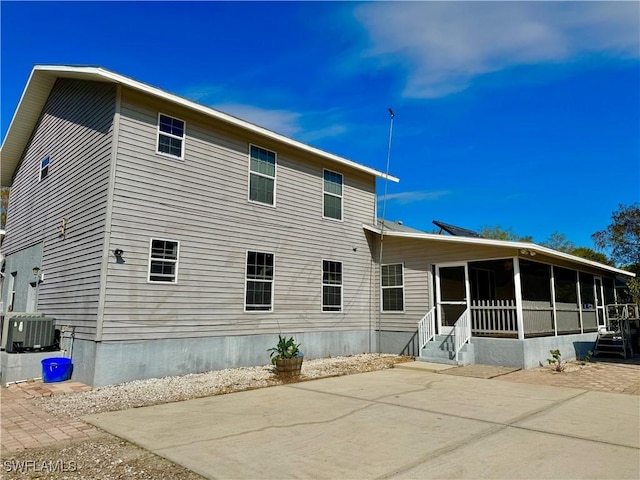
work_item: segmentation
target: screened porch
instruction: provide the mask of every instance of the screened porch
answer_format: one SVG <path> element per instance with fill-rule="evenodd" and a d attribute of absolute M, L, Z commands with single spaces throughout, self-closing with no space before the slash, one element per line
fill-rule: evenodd
<path fill-rule="evenodd" d="M 504 259 L 437 265 L 434 270 L 436 281 L 436 312 L 440 333 L 447 333 L 465 311 L 469 311 L 472 336 L 478 337 L 527 338 L 596 332 L 599 325 L 605 325 L 605 305 L 616 302 L 614 278 L 599 276 L 585 272 L 519 257 Z"/>

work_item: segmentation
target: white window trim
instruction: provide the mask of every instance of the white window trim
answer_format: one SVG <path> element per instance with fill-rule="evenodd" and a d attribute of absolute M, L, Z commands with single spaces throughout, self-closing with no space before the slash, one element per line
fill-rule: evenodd
<path fill-rule="evenodd" d="M 388 313 L 392 314 L 396 313 L 405 313 L 406 305 L 406 296 L 405 273 L 405 266 L 404 262 L 396 262 L 394 263 L 390 263 L 382 264 L 380 268 L 380 309 L 381 313 Z M 392 286 L 382 287 L 382 266 L 401 265 L 402 267 L 402 286 Z M 403 310 L 384 310 L 383 293 L 384 289 L 398 288 L 402 287 L 402 292 Z"/>
<path fill-rule="evenodd" d="M 339 172 L 325 168 L 323 168 L 322 181 L 322 218 L 338 222 L 344 222 L 344 203 L 344 175 Z M 333 217 L 329 217 L 325 216 L 324 212 L 325 208 L 325 195 L 328 195 L 342 199 L 341 200 L 341 218 L 339 219 Z M 337 195 L 333 193 L 325 191 L 325 181 L 324 177 L 326 171 L 340 176 L 342 180 L 341 187 L 342 185 L 342 195 Z"/>
<path fill-rule="evenodd" d="M 277 199 L 277 188 L 278 180 L 277 182 L 278 166 L 278 156 L 277 152 L 259 145 L 250 143 L 249 145 L 248 158 L 247 192 L 247 198 L 250 203 L 264 206 L 274 208 L 276 207 Z M 273 179 L 274 183 L 273 204 L 265 203 L 254 200 L 251 199 L 251 175 L 254 174 L 266 178 Z M 274 154 L 275 163 L 274 168 L 274 173 L 273 177 L 259 172 L 255 172 L 251 170 L 251 148 L 254 147 L 269 151 Z"/>
<path fill-rule="evenodd" d="M 331 314 L 342 313 L 344 308 L 344 262 L 340 261 L 331 260 L 323 258 L 320 265 L 321 269 L 321 313 L 327 314 Z M 342 279 L 340 285 L 340 310 L 324 310 L 325 305 L 324 302 L 324 287 L 329 286 L 334 287 L 339 285 L 333 284 L 325 284 L 324 281 L 324 261 L 336 263 L 340 263 L 341 267 L 341 271 Z"/>
<path fill-rule="evenodd" d="M 244 293 L 243 298 L 244 312 L 251 314 L 258 314 L 273 313 L 275 308 L 275 289 L 276 267 L 276 256 L 274 252 L 257 250 L 256 248 L 252 250 L 246 250 L 244 261 Z M 273 255 L 273 277 L 271 281 L 272 286 L 271 291 L 271 302 L 269 310 L 247 310 L 247 305 L 246 298 L 248 281 L 261 281 L 266 283 L 266 280 L 249 279 L 247 276 L 247 265 L 249 252 L 268 254 Z"/>
<path fill-rule="evenodd" d="M 174 285 L 178 284 L 179 263 L 180 255 L 180 241 L 169 239 L 157 237 L 150 237 L 149 241 L 148 260 L 147 283 L 153 284 L 157 284 Z M 150 279 L 151 275 L 152 247 L 152 242 L 155 240 L 160 241 L 173 242 L 177 244 L 177 250 L 175 264 L 175 270 L 174 281 L 170 282 L 154 281 Z M 172 262 L 172 260 L 167 260 L 163 259 L 160 261 L 165 261 Z"/>
<path fill-rule="evenodd" d="M 51 156 L 47 155 L 40 160 L 39 167 L 39 182 L 43 181 L 44 179 L 48 178 L 49 174 L 49 170 L 51 165 Z M 47 171 L 47 175 L 43 177 L 42 172 L 43 174 L 44 169 L 42 163 L 46 160 L 48 160 L 47 167 L 46 165 Z"/>
<path fill-rule="evenodd" d="M 156 141 L 156 154 L 165 157 L 175 159 L 183 160 L 184 158 L 186 139 L 186 131 L 187 125 L 186 121 L 180 118 L 162 112 L 158 112 L 156 130 L 157 130 Z M 181 153 L 179 157 L 164 152 L 160 152 L 158 148 L 159 146 L 160 135 L 165 135 L 169 137 L 181 140 Z M 160 117 L 161 115 L 183 122 L 184 125 L 183 130 L 183 136 L 181 137 L 165 132 L 160 131 Z"/>

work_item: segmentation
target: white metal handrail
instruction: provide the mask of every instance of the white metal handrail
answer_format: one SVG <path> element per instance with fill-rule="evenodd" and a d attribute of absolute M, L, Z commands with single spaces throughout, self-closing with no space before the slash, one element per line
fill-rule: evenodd
<path fill-rule="evenodd" d="M 420 347 L 420 349 L 424 348 L 429 341 L 434 338 L 435 334 L 435 306 L 419 321 L 418 328 Z"/>
<path fill-rule="evenodd" d="M 471 336 L 471 331 L 470 310 L 467 308 L 459 318 L 454 325 L 454 337 L 455 359 L 457 363 L 459 357 L 459 353 L 465 344 L 470 340 Z"/>

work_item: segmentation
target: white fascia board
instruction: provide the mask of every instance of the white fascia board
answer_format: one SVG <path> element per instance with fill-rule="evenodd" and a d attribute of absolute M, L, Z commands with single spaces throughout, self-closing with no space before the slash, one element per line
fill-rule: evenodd
<path fill-rule="evenodd" d="M 568 260 L 572 262 L 590 266 L 631 277 L 635 277 L 634 273 L 630 272 L 576 256 L 555 250 L 529 242 L 523 242 L 499 240 L 480 238 L 464 237 L 434 234 L 391 231 L 385 229 L 383 235 L 393 237 L 419 239 L 462 244 L 491 246 L 518 249 L 525 249 L 557 258 Z M 364 224 L 363 228 L 379 235 L 383 233 L 380 228 L 372 225 Z"/>
<path fill-rule="evenodd" d="M 183 98 L 152 86 L 99 67 L 74 67 L 62 65 L 58 66 L 35 66 L 34 71 L 58 72 L 62 74 L 76 74 L 81 78 L 92 79 L 102 81 L 118 83 L 128 87 L 199 112 L 216 119 L 268 138 L 306 152 L 343 165 L 395 183 L 399 182 L 399 178 L 384 173 L 345 158 L 332 154 L 261 127 L 214 109 Z"/>

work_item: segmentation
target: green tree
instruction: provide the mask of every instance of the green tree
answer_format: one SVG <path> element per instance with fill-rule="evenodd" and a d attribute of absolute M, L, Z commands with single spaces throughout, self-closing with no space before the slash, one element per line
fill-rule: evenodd
<path fill-rule="evenodd" d="M 611 258 L 619 267 L 640 275 L 640 207 L 637 202 L 628 206 L 620 204 L 617 210 L 612 213 L 612 223 L 604 229 L 593 234 L 592 238 L 599 249 L 607 249 L 611 251 Z M 640 303 L 640 282 L 637 277 L 628 282 L 627 291 L 633 302 Z"/>
<path fill-rule="evenodd" d="M 614 266 L 614 262 L 604 254 L 587 247 L 575 247 L 572 251 L 568 252 L 576 256 L 607 265 Z"/>
<path fill-rule="evenodd" d="M 498 240 L 515 241 L 532 242 L 533 240 L 531 236 L 524 236 L 522 237 L 513 232 L 511 227 L 506 228 L 506 229 L 498 225 L 493 226 L 484 226 L 479 229 L 478 233 L 484 238 Z"/>
<path fill-rule="evenodd" d="M 567 253 L 573 253 L 576 248 L 574 244 L 571 241 L 567 239 L 566 235 L 558 232 L 553 232 L 546 240 L 540 243 L 542 245 L 555 250 Z"/>

